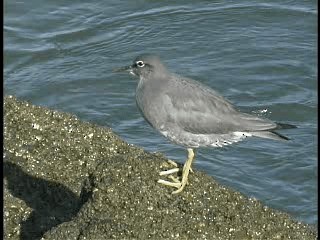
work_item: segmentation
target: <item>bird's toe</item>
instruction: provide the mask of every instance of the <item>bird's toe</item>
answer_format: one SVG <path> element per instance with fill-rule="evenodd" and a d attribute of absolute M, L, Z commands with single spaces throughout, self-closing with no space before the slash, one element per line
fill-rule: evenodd
<path fill-rule="evenodd" d="M 167 181 L 162 179 L 159 179 L 158 182 L 159 183 L 167 186 L 174 187 L 179 189 L 181 187 L 181 183 L 180 181 L 176 179 L 177 180 L 173 180 L 174 182 Z"/>
<path fill-rule="evenodd" d="M 169 175 L 173 173 L 179 172 L 179 168 L 172 168 L 174 169 L 165 170 L 160 172 L 159 175 L 161 176 L 165 175 Z"/>

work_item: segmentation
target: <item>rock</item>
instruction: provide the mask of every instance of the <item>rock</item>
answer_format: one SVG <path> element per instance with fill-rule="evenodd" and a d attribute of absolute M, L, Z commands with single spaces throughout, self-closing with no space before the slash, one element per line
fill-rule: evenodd
<path fill-rule="evenodd" d="M 157 183 L 159 177 L 158 173 L 168 160 L 161 154 L 151 154 L 137 147 L 128 144 L 115 135 L 110 129 L 83 122 L 72 115 L 51 110 L 18 100 L 9 95 L 5 98 L 4 111 L 4 233 L 5 239 L 162 239 L 317 239 L 317 232 L 312 227 L 294 220 L 288 215 L 264 206 L 257 200 L 248 198 L 241 194 L 216 182 L 213 178 L 197 170 L 189 176 L 189 183 L 181 194 L 171 195 L 172 189 Z"/>

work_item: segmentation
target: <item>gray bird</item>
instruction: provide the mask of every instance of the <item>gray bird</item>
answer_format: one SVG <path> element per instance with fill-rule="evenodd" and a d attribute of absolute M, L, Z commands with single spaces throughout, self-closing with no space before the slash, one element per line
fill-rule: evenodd
<path fill-rule="evenodd" d="M 294 128 L 294 125 L 276 123 L 270 120 L 259 117 L 238 111 L 234 106 L 214 90 L 192 79 L 184 77 L 171 73 L 160 60 L 157 56 L 151 55 L 141 55 L 136 58 L 131 66 L 122 67 L 115 70 L 116 72 L 123 71 L 127 71 L 131 74 L 139 78 L 138 85 L 136 89 L 136 102 L 139 109 L 145 120 L 154 128 L 171 141 L 179 145 L 186 147 L 188 151 L 188 157 L 183 167 L 182 174 L 182 180 L 171 177 L 172 182 L 160 179 L 159 183 L 177 188 L 173 193 L 178 193 L 182 191 L 187 183 L 189 174 L 194 156 L 194 149 L 201 147 L 222 147 L 242 140 L 251 136 L 279 140 L 289 140 L 288 138 L 274 131 L 286 128 Z M 160 172 L 160 175 L 170 175 L 180 169 L 175 168 L 170 170 Z"/>

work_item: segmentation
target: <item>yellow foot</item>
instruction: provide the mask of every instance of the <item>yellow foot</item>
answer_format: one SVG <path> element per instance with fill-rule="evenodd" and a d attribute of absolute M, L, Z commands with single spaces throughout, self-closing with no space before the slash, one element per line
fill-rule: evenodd
<path fill-rule="evenodd" d="M 185 179 L 185 180 L 181 182 L 176 178 L 172 176 L 170 176 L 168 177 L 172 179 L 172 182 L 161 179 L 158 180 L 158 183 L 163 184 L 167 186 L 178 188 L 178 189 L 172 192 L 172 194 L 180 193 L 183 190 L 187 183 L 187 179 Z"/>
<path fill-rule="evenodd" d="M 167 181 L 162 179 L 160 179 L 159 178 L 158 183 L 163 184 L 167 186 L 179 188 L 181 187 L 181 184 L 178 179 L 176 182 L 175 180 L 173 180 L 174 182 Z"/>
<path fill-rule="evenodd" d="M 175 161 L 169 160 L 161 166 L 162 169 L 162 167 L 166 168 L 170 168 L 170 166 L 173 166 L 174 168 L 168 170 L 162 171 L 158 174 L 160 174 L 160 176 L 167 175 L 178 172 L 179 170 L 177 163 L 173 162 Z"/>
<path fill-rule="evenodd" d="M 176 194 L 182 192 L 182 191 L 188 183 L 187 181 L 185 182 L 180 183 L 180 185 L 178 189 L 172 192 L 172 194 Z"/>
<path fill-rule="evenodd" d="M 194 153 L 192 148 L 188 148 L 188 158 L 182 169 L 182 178 L 181 182 L 178 178 L 172 176 L 171 174 L 179 171 L 178 165 L 174 162 L 170 160 L 167 162 L 175 167 L 175 168 L 168 170 L 162 171 L 160 172 L 160 176 L 166 175 L 170 175 L 167 177 L 169 178 L 173 181 L 168 181 L 161 179 L 158 180 L 158 183 L 163 184 L 167 186 L 178 188 L 178 189 L 172 192 L 172 194 L 176 194 L 181 192 L 184 188 L 188 182 L 188 178 L 189 172 L 193 172 L 191 168 L 192 161 L 194 157 Z"/>
<path fill-rule="evenodd" d="M 166 164 L 165 162 L 165 166 L 160 166 L 163 167 L 169 167 L 169 165 L 175 166 L 174 167 L 174 168 L 167 170 L 162 171 L 158 174 L 161 176 L 165 175 L 169 175 L 173 173 L 179 172 L 178 164 L 175 162 L 171 160 L 168 160 Z M 190 172 L 193 173 L 193 171 L 190 167 Z"/>
<path fill-rule="evenodd" d="M 168 160 L 164 165 L 164 167 L 169 168 L 171 164 L 174 168 L 167 170 L 162 171 L 158 174 L 161 176 L 165 176 L 166 174 L 167 178 L 168 178 L 172 180 L 172 182 L 170 181 L 165 180 L 161 179 L 158 180 L 158 183 L 163 184 L 167 186 L 178 188 L 180 188 L 181 184 L 180 180 L 176 177 L 172 176 L 171 174 L 179 172 L 178 164 L 171 160 Z"/>
<path fill-rule="evenodd" d="M 179 168 L 172 168 L 174 169 L 164 170 L 166 171 L 162 171 L 158 174 L 161 176 L 165 175 L 169 175 L 173 173 L 175 173 L 179 171 Z"/>

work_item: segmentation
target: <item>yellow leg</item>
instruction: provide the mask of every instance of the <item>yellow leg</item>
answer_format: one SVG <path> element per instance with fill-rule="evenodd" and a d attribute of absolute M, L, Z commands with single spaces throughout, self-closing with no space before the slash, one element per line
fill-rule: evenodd
<path fill-rule="evenodd" d="M 182 179 L 180 188 L 173 192 L 171 193 L 174 194 L 181 192 L 184 188 L 187 183 L 188 179 L 188 176 L 191 168 L 192 162 L 194 158 L 194 154 L 195 155 L 193 150 L 194 149 L 188 148 L 188 158 L 184 165 L 182 175 Z"/>
<path fill-rule="evenodd" d="M 170 182 L 162 179 L 158 180 L 158 183 L 165 184 L 163 185 L 179 188 L 175 191 L 171 193 L 175 194 L 181 192 L 184 188 L 188 181 L 188 177 L 190 170 L 192 173 L 191 165 L 195 155 L 193 149 L 189 148 L 188 149 L 188 158 L 184 165 L 182 173 L 182 178 L 181 182 L 177 179 L 172 176 L 168 176 L 174 181 L 172 182 Z M 161 172 L 160 171 L 160 175 L 165 175 L 173 173 L 171 172 L 176 172 L 176 170 L 177 168 L 174 169 Z"/>

